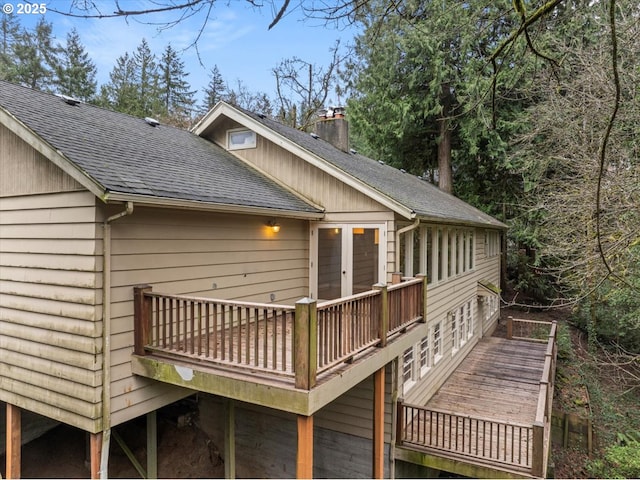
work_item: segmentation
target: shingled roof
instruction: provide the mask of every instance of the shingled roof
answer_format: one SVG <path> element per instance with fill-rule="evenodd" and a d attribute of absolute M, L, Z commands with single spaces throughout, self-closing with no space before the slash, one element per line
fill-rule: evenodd
<path fill-rule="evenodd" d="M 469 224 L 502 228 L 506 228 L 506 225 L 460 199 L 441 190 L 427 181 L 380 162 L 356 153 L 343 152 L 328 142 L 297 129 L 286 126 L 263 115 L 226 105 L 226 110 L 231 109 L 241 113 L 248 120 L 267 128 L 280 138 L 284 138 L 293 144 L 299 146 L 313 156 L 326 162 L 360 183 L 364 192 L 369 190 L 385 196 L 403 206 L 415 216 L 426 221 Z M 203 132 L 207 127 L 207 117 L 194 130 Z"/>
<path fill-rule="evenodd" d="M 220 147 L 190 132 L 164 125 L 153 126 L 142 119 L 81 103 L 74 105 L 67 103 L 61 97 L 0 81 L 0 107 L 19 124 L 48 144 L 103 190 L 103 198 L 107 199 L 116 192 L 122 199 L 127 195 L 158 200 L 179 200 L 203 204 L 233 206 L 264 209 L 304 216 L 321 217 L 322 211 L 256 171 Z"/>

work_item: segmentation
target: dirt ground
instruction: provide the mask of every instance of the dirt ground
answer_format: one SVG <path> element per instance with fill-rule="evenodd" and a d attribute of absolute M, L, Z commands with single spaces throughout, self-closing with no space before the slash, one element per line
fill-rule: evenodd
<path fill-rule="evenodd" d="M 194 402 L 183 402 L 171 408 L 158 411 L 158 478 L 224 478 L 224 465 L 215 446 L 204 432 L 198 428 L 194 420 L 195 413 L 189 405 Z M 87 447 L 87 437 L 85 432 L 66 425 L 61 425 L 22 447 L 22 478 L 89 478 Z M 142 467 L 146 469 L 146 423 L 143 418 L 119 426 L 114 429 L 134 455 Z M 110 478 L 142 478 L 112 435 L 109 459 L 108 474 Z M 5 466 L 5 458 L 0 456 L 0 468 Z"/>

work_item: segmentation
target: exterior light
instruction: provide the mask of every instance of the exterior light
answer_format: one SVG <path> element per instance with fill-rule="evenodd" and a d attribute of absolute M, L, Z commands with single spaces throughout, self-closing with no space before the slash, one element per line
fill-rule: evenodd
<path fill-rule="evenodd" d="M 267 226 L 271 228 L 271 229 L 274 233 L 278 233 L 280 230 L 281 226 L 277 223 L 275 219 L 273 219 L 267 222 Z"/>

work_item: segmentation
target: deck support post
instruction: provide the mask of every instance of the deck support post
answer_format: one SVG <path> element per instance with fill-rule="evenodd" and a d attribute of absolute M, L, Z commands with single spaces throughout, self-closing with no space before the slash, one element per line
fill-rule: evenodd
<path fill-rule="evenodd" d="M 147 456 L 147 478 L 152 479 L 158 479 L 157 435 L 157 415 L 155 410 L 146 414 L 146 434 Z"/>
<path fill-rule="evenodd" d="M 294 358 L 295 380 L 295 387 L 299 389 L 310 390 L 316 385 L 317 361 L 317 313 L 316 300 L 309 298 L 304 298 L 296 302 L 295 311 L 295 318 L 294 341 L 295 345 Z"/>
<path fill-rule="evenodd" d="M 513 337 L 513 318 L 512 316 L 508 316 L 507 321 L 507 326 L 506 324 L 507 329 L 506 338 L 508 339 L 512 339 Z"/>
<path fill-rule="evenodd" d="M 309 479 L 313 477 L 313 416 L 297 415 L 297 450 L 296 473 L 296 478 L 301 479 Z"/>
<path fill-rule="evenodd" d="M 90 479 L 101 479 L 100 465 L 101 467 L 102 440 L 103 432 L 97 433 L 90 433 L 89 436 L 90 460 Z"/>
<path fill-rule="evenodd" d="M 376 479 L 380 479 L 384 478 L 384 419 L 385 405 L 384 401 L 385 395 L 385 366 L 374 372 L 374 390 L 373 423 L 373 473 L 372 478 Z"/>
<path fill-rule="evenodd" d="M 15 479 L 20 478 L 21 474 L 21 411 L 20 407 L 7 403 L 6 406 L 6 479 Z"/>
<path fill-rule="evenodd" d="M 235 479 L 236 475 L 235 441 L 235 404 L 233 399 L 224 399 L 224 436 L 224 457 L 225 479 Z"/>
<path fill-rule="evenodd" d="M 151 332 L 151 315 L 152 309 L 151 300 L 143 294 L 152 292 L 152 287 L 148 285 L 139 285 L 134 287 L 134 322 L 135 326 L 134 331 L 134 353 L 137 355 L 145 355 L 145 346 L 149 343 Z"/>
<path fill-rule="evenodd" d="M 380 348 L 387 346 L 387 336 L 389 328 L 388 294 L 387 285 L 384 283 L 378 283 L 373 285 L 373 289 L 377 290 L 381 292 L 380 316 L 378 326 L 379 334 L 378 334 L 380 341 L 378 345 Z"/>

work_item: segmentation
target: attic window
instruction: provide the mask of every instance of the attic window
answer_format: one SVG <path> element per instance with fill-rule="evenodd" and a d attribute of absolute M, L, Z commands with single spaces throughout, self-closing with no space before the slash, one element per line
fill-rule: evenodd
<path fill-rule="evenodd" d="M 256 148 L 257 143 L 256 138 L 256 133 L 248 129 L 236 129 L 227 131 L 227 142 L 229 150 L 236 150 L 243 149 Z"/>

